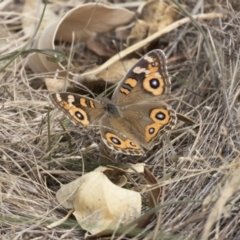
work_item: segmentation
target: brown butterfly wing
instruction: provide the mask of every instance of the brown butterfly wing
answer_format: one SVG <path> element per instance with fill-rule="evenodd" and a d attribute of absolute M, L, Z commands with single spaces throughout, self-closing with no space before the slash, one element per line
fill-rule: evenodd
<path fill-rule="evenodd" d="M 122 118 L 118 118 L 120 119 L 104 116 L 103 117 L 100 122 L 101 128 L 100 126 L 100 131 L 103 142 L 111 149 L 117 152 L 118 152 L 130 155 L 144 155 L 145 151 L 139 143 L 139 142 L 135 137 L 129 130 L 128 127 L 130 127 L 129 122 L 128 124 L 127 119 Z"/>
<path fill-rule="evenodd" d="M 100 130 L 103 141 L 111 148 L 117 151 L 126 153 L 127 154 L 138 155 L 142 155 L 146 150 L 150 150 L 153 146 L 160 142 L 162 135 L 166 132 L 168 132 L 175 126 L 177 119 L 175 111 L 168 105 L 162 102 L 146 102 L 142 102 L 126 106 L 119 109 L 121 113 L 121 117 L 117 118 L 113 118 L 104 116 L 101 120 L 101 126 Z"/>
<path fill-rule="evenodd" d="M 168 75 L 165 55 L 163 51 L 159 49 L 152 51 L 145 55 L 137 62 L 120 82 L 113 94 L 112 101 L 114 103 L 116 103 L 116 105 L 129 104 L 147 100 L 148 99 L 159 98 L 159 97 L 170 93 L 170 87 L 171 83 Z"/>
<path fill-rule="evenodd" d="M 104 111 L 103 106 L 101 102 L 95 99 L 80 95 L 66 92 L 62 92 L 64 93 L 55 93 L 50 95 L 50 98 L 52 102 L 55 106 L 66 114 L 69 118 L 82 126 L 85 126 L 96 125 L 97 123 L 104 114 Z"/>

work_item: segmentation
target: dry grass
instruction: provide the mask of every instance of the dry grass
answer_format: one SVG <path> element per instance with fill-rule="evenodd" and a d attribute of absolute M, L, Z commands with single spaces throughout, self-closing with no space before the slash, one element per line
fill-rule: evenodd
<path fill-rule="evenodd" d="M 179 157 L 176 163 L 172 161 L 173 152 L 166 143 L 160 151 L 155 150 L 145 161 L 156 177 L 165 179 L 161 182 L 163 189 L 162 207 L 157 218 L 144 229 L 145 239 L 239 239 L 240 231 L 240 76 L 239 25 L 240 21 L 238 1 L 205 1 L 194 1 L 183 1 L 190 11 L 194 9 L 195 13 L 220 12 L 228 15 L 226 19 L 217 19 L 198 22 L 204 31 L 210 44 L 210 49 L 199 30 L 191 23 L 181 27 L 159 39 L 157 47 L 162 48 L 169 56 L 169 69 L 173 84 L 172 92 L 176 100 L 172 105 L 177 111 L 194 119 L 198 124 L 191 126 L 180 122 L 171 137 L 172 145 Z M 77 225 L 73 218 L 66 223 L 52 230 L 46 230 L 46 225 L 63 217 L 67 212 L 56 202 L 55 193 L 59 188 L 60 183 L 66 183 L 75 179 L 82 173 L 97 167 L 98 151 L 93 148 L 86 152 L 79 151 L 93 142 L 100 142 L 95 130 L 82 130 L 71 124 L 65 126 L 49 116 L 49 105 L 48 92 L 41 79 L 42 75 L 31 72 L 26 63 L 28 56 L 21 56 L 0 73 L 0 102 L 1 106 L 0 123 L 0 196 L 1 217 L 0 232 L 3 239 L 83 239 L 84 233 Z M 1 29 L 6 29 L 0 40 L 6 43 L 0 45 L 0 53 L 2 54 L 18 49 L 29 39 L 24 39 L 20 24 L 21 14 L 13 14 L 20 11 L 21 5 L 15 1 L 0 13 Z M 173 56 L 184 56 L 177 61 L 173 60 Z M 1 61 L 0 68 L 8 62 Z M 118 158 L 118 163 L 123 160 Z M 136 238 L 141 238 L 141 233 Z"/>

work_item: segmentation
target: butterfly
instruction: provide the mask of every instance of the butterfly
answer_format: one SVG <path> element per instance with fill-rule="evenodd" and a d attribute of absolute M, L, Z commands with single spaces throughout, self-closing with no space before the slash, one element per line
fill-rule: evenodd
<path fill-rule="evenodd" d="M 50 95 L 50 99 L 54 105 L 79 125 L 83 127 L 94 126 L 98 126 L 101 134 L 101 137 L 106 146 L 117 152 L 132 155 L 145 155 L 145 153 L 161 142 L 162 137 L 165 132 L 169 132 L 176 124 L 177 120 L 177 115 L 170 105 L 166 103 L 170 91 L 171 83 L 168 74 L 165 55 L 162 50 L 156 49 L 146 54 L 128 71 L 126 75 L 119 83 L 113 93 L 111 100 L 105 97 L 92 98 L 82 95 L 67 92 L 55 93 Z"/>

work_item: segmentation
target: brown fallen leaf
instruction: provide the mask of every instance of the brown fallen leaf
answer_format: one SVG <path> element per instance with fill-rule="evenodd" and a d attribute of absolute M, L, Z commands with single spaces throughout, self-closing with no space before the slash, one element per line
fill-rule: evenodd
<path fill-rule="evenodd" d="M 141 213 L 141 195 L 137 192 L 122 188 L 111 182 L 108 177 L 103 173 L 110 168 L 100 167 L 93 172 L 88 173 L 74 181 L 61 187 L 61 189 L 57 192 L 56 197 L 60 204 L 69 209 L 73 208 L 74 210 L 73 214 L 81 227 L 92 234 L 98 234 L 98 233 L 106 230 L 112 232 L 139 217 Z"/>
<path fill-rule="evenodd" d="M 117 53 L 116 50 L 114 50 L 108 47 L 108 45 L 101 42 L 99 38 L 94 36 L 86 41 L 86 47 L 90 50 L 97 54 L 98 56 L 105 57 L 111 57 Z"/>
<path fill-rule="evenodd" d="M 156 207 L 160 202 L 161 201 L 161 197 L 162 191 L 160 187 L 158 187 L 158 181 L 154 176 L 149 170 L 149 169 L 145 167 L 144 170 L 144 177 L 146 181 L 152 188 L 151 190 L 147 191 L 148 199 L 151 208 L 152 208 Z M 149 214 L 141 218 L 140 222 L 139 220 L 137 227 L 142 228 L 146 226 L 151 220 L 155 215 L 155 213 L 151 214 Z"/>
<path fill-rule="evenodd" d="M 51 22 L 42 32 L 37 41 L 35 47 L 39 49 L 57 49 L 56 42 L 66 42 L 72 44 L 78 44 L 82 41 L 86 41 L 98 33 L 107 32 L 115 28 L 126 24 L 134 17 L 134 13 L 126 9 L 118 7 L 112 7 L 99 3 L 86 3 L 78 6 L 72 9 L 68 12 L 60 20 Z M 28 63 L 32 70 L 38 73 L 44 72 L 55 71 L 59 68 L 59 76 L 65 76 L 68 74 L 70 78 L 76 75 L 71 71 L 66 69 L 64 65 L 60 63 L 49 62 L 44 54 L 35 53 L 29 57 Z M 72 66 L 72 69 L 79 68 L 79 66 Z"/>
<path fill-rule="evenodd" d="M 129 36 L 127 39 L 127 44 L 130 45 L 134 44 L 151 35 L 169 25 L 178 19 L 180 15 L 179 14 L 177 10 L 177 7 L 169 2 L 165 2 L 157 0 L 148 0 L 147 2 L 140 6 L 138 10 L 139 14 L 139 15 L 138 19 Z"/>
<path fill-rule="evenodd" d="M 125 76 L 128 71 L 138 60 L 139 59 L 133 58 L 132 59 L 126 60 L 120 60 L 114 63 L 107 69 L 102 71 L 95 75 L 97 79 L 101 78 L 104 79 L 108 82 L 112 83 L 116 83 Z M 90 81 L 88 80 L 92 81 L 92 78 L 87 78 L 87 76 L 84 80 L 84 83 Z M 98 68 L 98 66 L 95 67 L 90 70 L 92 70 Z"/>
<path fill-rule="evenodd" d="M 44 81 L 49 92 L 53 93 L 62 91 L 64 89 L 68 89 L 70 88 L 70 84 L 64 79 L 50 78 L 45 78 Z"/>

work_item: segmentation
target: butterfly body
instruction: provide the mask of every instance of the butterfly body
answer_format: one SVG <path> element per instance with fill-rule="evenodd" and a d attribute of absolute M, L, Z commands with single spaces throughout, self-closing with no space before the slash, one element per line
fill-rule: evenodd
<path fill-rule="evenodd" d="M 119 109 L 112 103 L 107 103 L 105 107 L 104 108 L 104 109 L 106 113 L 106 115 L 107 113 L 109 117 L 118 118 L 122 117 L 121 116 Z"/>
<path fill-rule="evenodd" d="M 147 151 L 160 142 L 162 134 L 171 130 L 176 123 L 177 119 L 175 111 L 164 101 L 170 92 L 170 80 L 167 72 L 165 54 L 160 50 L 154 50 L 145 55 L 137 62 L 120 82 L 115 90 L 111 99 L 103 98 L 94 99 L 81 95 L 70 93 L 58 93 L 50 95 L 52 102 L 61 110 L 73 120 L 83 127 L 94 126 L 99 126 L 100 131 L 103 142 L 112 150 L 123 153 L 133 155 L 143 155 Z"/>

